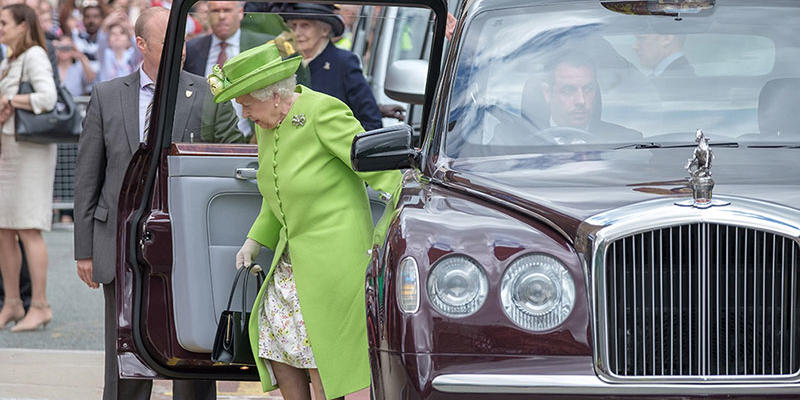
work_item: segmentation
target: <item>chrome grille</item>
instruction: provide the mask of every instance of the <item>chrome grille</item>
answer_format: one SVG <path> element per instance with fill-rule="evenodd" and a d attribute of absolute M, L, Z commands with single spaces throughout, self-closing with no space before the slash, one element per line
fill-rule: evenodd
<path fill-rule="evenodd" d="M 800 361 L 797 322 L 798 315 L 797 282 L 798 244 L 791 238 L 748 228 L 708 223 L 697 223 L 658 229 L 617 239 L 605 248 L 605 335 L 607 343 L 604 358 L 609 372 L 620 377 L 652 376 L 675 377 L 768 376 L 797 374 Z"/>

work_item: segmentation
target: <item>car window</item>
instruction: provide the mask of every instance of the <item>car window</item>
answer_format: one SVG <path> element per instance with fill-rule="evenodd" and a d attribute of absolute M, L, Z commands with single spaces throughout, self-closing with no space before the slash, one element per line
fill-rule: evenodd
<path fill-rule="evenodd" d="M 431 29 L 433 21 L 432 14 L 428 9 L 399 8 L 397 14 L 392 37 L 392 44 L 390 52 L 389 63 L 399 60 L 410 59 L 425 59 L 427 55 L 423 51 L 428 33 Z"/>
<path fill-rule="evenodd" d="M 612 148 L 631 143 L 656 142 L 660 144 L 693 142 L 695 129 L 702 128 L 713 141 L 771 142 L 800 140 L 800 135 L 788 135 L 794 120 L 792 106 L 800 101 L 800 94 L 789 90 L 800 76 L 800 41 L 789 27 L 800 12 L 795 3 L 765 7 L 716 5 L 711 13 L 681 17 L 624 14 L 607 10 L 597 1 L 481 12 L 469 23 L 458 54 L 457 67 L 449 99 L 445 151 L 452 157 L 563 151 L 563 146 L 578 145 Z"/>
<path fill-rule="evenodd" d="M 693 67 L 697 76 L 702 77 L 737 76 L 753 76 L 766 75 L 772 71 L 775 60 L 775 44 L 773 39 L 755 34 L 704 33 L 681 35 L 684 41 L 683 50 L 684 56 Z M 634 50 L 638 35 L 607 35 L 603 37 L 612 45 L 615 51 L 640 70 L 647 73 L 650 68 L 642 63 L 640 58 Z"/>
<path fill-rule="evenodd" d="M 360 56 L 365 74 L 369 79 L 374 73 L 375 58 L 373 55 L 376 51 L 376 46 L 385 18 L 383 16 L 387 7 L 377 6 L 364 6 L 356 23 L 356 27 L 353 40 L 354 44 L 352 51 Z"/>

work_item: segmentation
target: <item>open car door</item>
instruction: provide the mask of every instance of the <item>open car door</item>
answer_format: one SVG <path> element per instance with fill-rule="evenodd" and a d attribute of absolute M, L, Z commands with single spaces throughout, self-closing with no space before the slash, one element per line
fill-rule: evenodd
<path fill-rule="evenodd" d="M 181 54 L 188 16 L 195 1 L 176 0 L 172 6 L 153 106 L 151 130 L 146 143 L 135 153 L 127 171 L 119 204 L 116 277 L 118 338 L 117 347 L 120 374 L 126 378 L 155 378 L 238 380 L 254 380 L 258 378 L 255 368 L 214 363 L 209 359 L 220 313 L 225 309 L 235 272 L 234 258 L 260 208 L 261 198 L 254 178 L 258 168 L 256 144 L 247 144 L 252 136 L 244 137 L 241 144 L 203 143 L 204 132 L 185 132 L 180 109 L 199 97 L 180 89 Z M 429 58 L 422 129 L 423 133 L 440 70 L 447 9 L 444 0 L 372 0 L 371 5 L 428 8 L 435 17 L 429 32 L 419 32 L 433 38 Z M 242 35 L 270 33 L 261 25 L 275 15 L 248 11 L 242 22 Z M 270 265 L 272 252 L 265 248 L 256 262 L 263 266 Z M 376 195 L 373 199 L 373 219 L 379 218 L 383 207 Z M 250 282 L 247 307 L 251 306 L 257 291 L 254 282 Z M 233 301 L 233 310 L 241 310 L 241 301 Z M 206 107 L 203 103 L 191 107 Z"/>

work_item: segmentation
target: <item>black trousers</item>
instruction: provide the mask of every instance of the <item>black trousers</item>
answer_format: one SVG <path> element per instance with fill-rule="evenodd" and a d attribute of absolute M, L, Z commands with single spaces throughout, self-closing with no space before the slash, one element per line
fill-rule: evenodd
<path fill-rule="evenodd" d="M 123 379 L 119 377 L 115 344 L 117 336 L 116 327 L 115 285 L 113 281 L 111 283 L 102 285 L 104 294 L 105 306 L 105 378 L 103 396 L 103 400 L 149 400 L 152 388 L 152 380 L 142 379 Z M 216 381 L 200 380 L 174 380 L 173 385 L 173 400 L 216 400 Z"/>

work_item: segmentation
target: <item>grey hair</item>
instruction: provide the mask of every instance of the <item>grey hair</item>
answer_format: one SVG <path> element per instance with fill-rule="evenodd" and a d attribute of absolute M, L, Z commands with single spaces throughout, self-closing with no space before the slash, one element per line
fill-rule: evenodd
<path fill-rule="evenodd" d="M 289 77 L 257 90 L 250 93 L 255 99 L 261 102 L 268 101 L 275 93 L 282 99 L 287 98 L 293 94 L 296 86 L 296 76 L 293 75 Z"/>
<path fill-rule="evenodd" d="M 333 34 L 333 27 L 329 24 L 326 22 L 318 20 L 313 20 L 311 21 L 315 23 L 323 30 L 327 29 L 329 33 L 325 36 L 329 39 L 331 39 L 334 37 Z"/>

